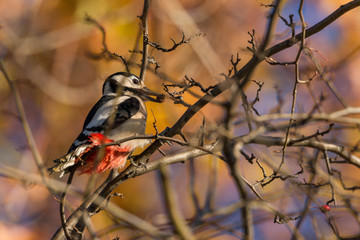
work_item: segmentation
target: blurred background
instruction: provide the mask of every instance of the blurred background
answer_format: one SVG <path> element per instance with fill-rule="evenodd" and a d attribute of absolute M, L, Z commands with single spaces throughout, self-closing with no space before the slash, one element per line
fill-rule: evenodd
<path fill-rule="evenodd" d="M 86 115 L 92 106 L 100 97 L 103 80 L 112 73 L 126 70 L 121 61 L 92 57 L 102 51 L 102 36 L 99 29 L 84 20 L 87 15 L 95 19 L 105 28 L 107 49 L 128 59 L 132 55 L 128 50 L 134 50 L 139 33 L 139 16 L 142 12 L 143 1 L 83 0 L 64 1 L 22 0 L 12 1 L 0 0 L 0 55 L 7 71 L 19 90 L 30 126 L 43 159 L 47 166 L 51 165 L 53 159 L 63 155 L 81 130 Z M 172 46 L 172 40 L 181 41 L 183 31 L 187 38 L 196 33 L 202 33 L 206 36 L 193 38 L 189 44 L 181 45 L 176 51 L 165 53 L 150 49 L 150 54 L 160 65 L 159 72 L 166 74 L 167 80 L 150 70 L 146 74 L 146 84 L 152 90 L 163 92 L 161 84 L 175 82 L 181 83 L 186 75 L 200 82 L 205 87 L 213 85 L 224 79 L 220 74 L 227 73 L 231 66 L 230 57 L 239 53 L 241 67 L 253 54 L 247 50 L 249 37 L 248 32 L 255 28 L 255 40 L 259 42 L 265 30 L 269 8 L 259 6 L 272 1 L 236 0 L 179 0 L 165 1 L 153 0 L 149 16 L 149 39 L 168 48 Z M 57 203 L 44 186 L 0 176 L 0 239 L 49 239 L 60 225 Z M 325 69 L 334 69 L 331 76 L 339 92 L 351 106 L 359 106 L 360 27 L 360 9 L 355 9 L 306 41 L 307 45 L 317 51 L 315 55 Z M 5 79 L 0 76 L 0 168 L 4 166 L 18 169 L 32 176 L 39 173 L 27 143 L 22 126 L 18 119 L 14 100 Z M 120 207 L 148 221 L 155 223 L 164 223 L 165 211 L 156 173 L 151 173 L 125 182 L 116 190 L 125 196 L 114 200 Z M 277 105 L 275 85 L 280 90 L 285 101 L 283 112 L 290 112 L 293 69 L 281 66 L 271 66 L 263 62 L 256 70 L 252 78 L 265 83 L 261 95 L 261 101 L 256 106 L 259 113 L 267 113 Z M 196 187 L 201 202 L 207 187 L 210 170 L 217 166 L 216 207 L 224 206 L 237 201 L 237 194 L 224 163 L 204 156 L 196 161 Z M 151 124 L 154 120 L 150 108 L 154 113 L 159 131 L 173 125 L 187 108 L 168 100 L 162 104 L 148 103 L 148 134 L 155 132 Z M 177 164 L 171 167 L 172 183 L 176 188 L 185 217 L 191 217 L 194 209 L 190 202 L 187 164 Z M 273 224 L 271 213 L 255 212 L 256 239 L 289 239 L 290 233 L 285 225 Z M 332 0 L 305 1 L 304 15 L 307 25 L 311 26 L 348 1 Z M 224 116 L 221 107 L 209 104 L 185 127 L 184 134 L 189 137 L 196 135 L 204 115 L 209 129 L 220 123 Z M 287 184 L 279 181 L 260 191 L 285 209 L 295 209 L 303 204 L 299 201 L 289 201 L 282 199 Z M 360 228 L 348 212 L 338 210 L 338 226 L 343 235 L 357 234 Z M 323 106 L 324 111 L 332 111 L 342 108 L 320 81 L 312 85 L 315 94 L 328 93 L 328 99 Z M 243 160 L 242 173 L 252 182 L 262 179 L 262 172 Z M 294 14 L 294 22 L 300 21 L 297 12 L 299 1 L 288 0 L 281 14 L 288 19 L 288 14 Z M 103 212 L 92 219 L 97 230 L 107 229 L 113 223 Z M 272 45 L 289 37 L 290 32 L 283 22 L 279 21 Z M 306 87 L 299 87 L 299 110 L 305 112 L 309 110 L 309 95 L 305 91 Z M 314 215 L 318 216 L 318 225 L 325 236 L 330 231 L 325 215 L 314 207 Z M 74 180 L 74 188 L 82 191 L 95 186 L 87 186 L 89 176 L 81 175 Z M 346 168 L 348 185 L 359 183 L 359 171 L 350 167 Z M 355 142 L 359 140 L 358 131 L 344 131 L 339 135 L 344 141 Z M 297 49 L 291 48 L 274 57 L 279 61 L 291 61 Z M 122 240 L 134 236 L 130 230 L 114 231 L 104 239 L 119 236 Z M 309 239 L 316 237 L 313 225 L 305 224 L 301 232 Z M 257 84 L 250 83 L 246 93 L 251 100 L 256 96 Z M 236 234 L 212 235 L 216 239 L 237 239 Z M 169 153 L 178 151 L 177 147 L 164 146 L 163 150 Z M 107 174 L 95 177 L 94 185 L 98 186 Z M 81 203 L 81 198 L 69 197 L 74 207 Z M 302 71 L 308 76 L 313 70 L 304 63 Z M 184 100 L 190 104 L 197 100 L 188 93 Z M 230 227 L 234 225 L 235 215 L 226 220 Z M 134 63 L 140 64 L 141 56 L 135 54 Z M 131 68 L 132 73 L 139 74 L 139 69 L 136 65 Z M 360 202 L 358 196 L 354 201 L 359 208 Z M 156 158 L 161 155 L 156 153 L 151 158 Z M 225 93 L 219 100 L 227 98 Z"/>

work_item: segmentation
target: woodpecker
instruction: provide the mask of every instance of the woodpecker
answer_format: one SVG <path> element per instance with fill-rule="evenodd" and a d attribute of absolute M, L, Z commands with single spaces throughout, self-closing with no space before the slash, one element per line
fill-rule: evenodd
<path fill-rule="evenodd" d="M 163 102 L 165 96 L 150 90 L 146 87 L 143 81 L 133 74 L 125 72 L 118 72 L 108 76 L 103 85 L 102 92 L 103 95 L 97 103 L 92 107 L 85 120 L 82 131 L 72 144 L 69 149 L 66 155 L 53 161 L 57 164 L 49 169 L 50 172 L 60 172 L 60 177 L 69 172 L 76 167 L 80 174 L 85 173 L 100 173 L 107 170 L 115 168 L 123 168 L 129 155 L 133 152 L 135 148 L 143 146 L 150 142 L 149 140 L 141 139 L 132 140 L 116 145 L 99 148 L 97 146 L 138 135 L 144 135 L 146 126 L 147 112 L 144 101 Z"/>

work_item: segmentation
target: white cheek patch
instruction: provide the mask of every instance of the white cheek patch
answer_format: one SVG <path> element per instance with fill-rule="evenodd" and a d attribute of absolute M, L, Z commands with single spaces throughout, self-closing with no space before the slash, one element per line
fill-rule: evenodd
<path fill-rule="evenodd" d="M 122 75 L 116 75 L 111 78 L 115 80 L 119 83 L 121 84 L 119 85 L 123 85 L 124 81 L 125 83 L 126 77 Z"/>
<path fill-rule="evenodd" d="M 118 75 L 111 77 L 118 82 L 120 86 L 137 89 L 141 89 L 141 88 L 145 87 L 143 83 L 140 79 L 135 76 L 132 76 L 126 77 L 122 75 Z M 138 80 L 139 82 L 140 83 L 136 84 L 132 81 L 134 80 Z"/>

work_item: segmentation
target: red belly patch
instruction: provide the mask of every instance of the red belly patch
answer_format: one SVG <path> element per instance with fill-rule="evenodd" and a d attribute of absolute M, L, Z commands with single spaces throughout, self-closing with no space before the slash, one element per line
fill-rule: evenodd
<path fill-rule="evenodd" d="M 87 173 L 89 174 L 94 173 L 101 173 L 107 170 L 115 168 L 123 168 L 125 165 L 128 157 L 133 149 L 128 146 L 113 145 L 100 148 L 96 147 L 101 145 L 114 142 L 114 141 L 108 138 L 100 133 L 92 133 L 89 138 L 91 145 L 83 151 L 77 160 L 77 162 L 81 161 L 84 163 L 76 170 L 80 170 L 80 174 Z"/>

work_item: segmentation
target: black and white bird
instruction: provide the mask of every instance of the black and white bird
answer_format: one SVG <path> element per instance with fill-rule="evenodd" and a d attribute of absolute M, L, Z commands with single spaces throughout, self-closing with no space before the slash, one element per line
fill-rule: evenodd
<path fill-rule="evenodd" d="M 147 144 L 150 140 L 140 139 L 134 139 L 123 143 L 119 145 L 108 146 L 100 149 L 97 146 L 137 135 L 144 135 L 146 126 L 147 112 L 144 101 L 164 102 L 164 95 L 152 91 L 147 88 L 142 80 L 132 74 L 124 72 L 118 72 L 109 76 L 104 82 L 102 92 L 103 96 L 92 108 L 86 118 L 84 123 L 83 130 L 70 147 L 66 155 L 54 161 L 57 164 L 48 170 L 54 172 L 61 172 L 60 177 L 65 173 L 70 172 L 74 167 L 82 173 L 100 173 L 106 170 L 117 168 L 123 168 L 129 155 L 137 148 Z"/>

